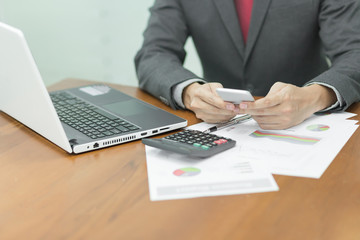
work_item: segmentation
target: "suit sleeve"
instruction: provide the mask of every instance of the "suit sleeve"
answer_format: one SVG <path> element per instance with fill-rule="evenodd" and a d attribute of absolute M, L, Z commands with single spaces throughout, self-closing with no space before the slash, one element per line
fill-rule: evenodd
<path fill-rule="evenodd" d="M 331 68 L 309 82 L 318 82 L 328 84 L 334 87 L 340 94 L 344 101 L 342 108 L 335 109 L 340 111 L 346 109 L 353 103 L 360 100 L 360 0 L 345 0 L 341 1 L 333 0 L 323 0 L 319 10 L 319 33 L 323 43 L 325 55 L 331 60 Z"/>
<path fill-rule="evenodd" d="M 146 29 L 144 32 L 144 41 L 142 46 L 135 57 L 135 65 L 140 88 L 148 92 L 161 100 L 161 101 L 175 109 L 178 108 L 172 96 L 172 88 L 177 84 L 189 79 L 198 78 L 195 74 L 184 68 L 183 65 L 186 54 L 184 47 L 186 41 L 189 36 L 189 32 L 181 5 L 180 0 L 156 0 L 153 6 L 150 10 L 151 15 Z"/>

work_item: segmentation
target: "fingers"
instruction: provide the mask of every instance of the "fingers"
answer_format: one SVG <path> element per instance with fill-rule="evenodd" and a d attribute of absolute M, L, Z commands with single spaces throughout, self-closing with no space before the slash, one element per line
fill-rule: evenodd
<path fill-rule="evenodd" d="M 222 85 L 219 83 L 208 83 L 210 84 L 206 84 L 202 85 L 202 88 L 199 88 L 197 89 L 198 91 L 196 95 L 204 102 L 213 106 L 219 109 L 226 109 L 226 106 L 229 105 L 234 105 L 232 104 L 228 104 L 221 99 L 216 92 L 216 88 L 222 88 Z"/>
<path fill-rule="evenodd" d="M 253 102 L 243 102 L 239 104 L 240 112 L 241 113 L 246 113 L 252 115 L 274 115 L 280 114 L 279 110 L 281 109 L 279 107 L 282 102 L 283 104 L 283 97 L 277 94 L 275 95 L 267 96 L 261 99 L 257 100 Z"/>
<path fill-rule="evenodd" d="M 278 115 L 283 113 L 283 111 L 287 111 L 289 109 L 284 108 L 284 103 L 287 103 L 291 101 L 291 95 L 289 89 L 289 84 L 286 84 L 279 82 L 275 83 L 269 92 L 266 97 L 260 99 L 253 102 L 243 102 L 239 104 L 240 113 L 246 113 L 252 115 Z"/>
<path fill-rule="evenodd" d="M 289 84 L 278 82 L 271 87 L 269 92 L 264 98 L 251 102 L 243 102 L 236 106 L 234 104 L 223 101 L 218 95 L 215 89 L 223 86 L 218 83 L 210 83 L 202 85 L 198 84 L 191 85 L 186 91 L 184 103 L 186 107 L 194 112 L 198 118 L 210 123 L 222 122 L 231 119 L 237 114 L 250 114 L 262 129 L 285 129 L 300 123 L 317 111 L 319 110 L 313 106 L 320 95 L 319 90 L 323 88 L 315 87 L 299 87 Z"/>
<path fill-rule="evenodd" d="M 313 114 L 314 112 L 312 104 L 306 103 L 309 98 L 311 97 L 305 88 L 301 88 L 290 84 L 276 83 L 265 97 L 252 103 L 245 103 L 240 105 L 241 113 L 251 114 L 260 127 L 264 129 L 285 129 L 300 123 Z M 314 92 L 310 95 L 315 95 L 318 93 Z"/>
<path fill-rule="evenodd" d="M 202 99 L 200 98 L 194 98 L 194 99 L 191 103 L 189 109 L 193 111 L 196 115 L 196 117 L 210 123 L 213 123 L 226 121 L 230 119 L 236 115 L 233 112 L 233 111 L 220 108 L 217 106 L 210 104 Z"/>
<path fill-rule="evenodd" d="M 197 84 L 193 84 L 189 86 L 185 91 L 184 89 L 185 94 L 183 97 L 185 106 L 194 112 L 198 118 L 210 123 L 214 123 L 226 121 L 232 118 L 237 114 L 232 111 L 236 108 L 233 104 L 224 102 L 218 95 L 215 90 L 216 88 L 220 88 L 223 86 L 219 83 L 208 83 L 203 85 Z"/>

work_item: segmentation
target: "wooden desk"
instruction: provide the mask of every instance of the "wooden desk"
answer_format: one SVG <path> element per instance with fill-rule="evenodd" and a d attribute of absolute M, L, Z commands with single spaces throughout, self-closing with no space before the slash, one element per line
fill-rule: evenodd
<path fill-rule="evenodd" d="M 235 239 L 239 240 L 274 239 L 342 239 L 360 239 L 360 133 L 358 129 L 319 180 L 282 176 L 274 176 L 281 190 L 277 192 L 152 202 L 149 199 L 148 184 L 144 145 L 138 141 L 78 155 L 70 155 L 0 111 L 0 239 L 45 239 L 102 239 L 154 239 L 158 240 L 195 239 Z M 116 85 L 111 85 L 125 92 L 187 119 L 191 125 L 198 122 L 192 113 L 185 111 L 174 111 L 164 105 L 159 101 L 135 88 Z M 89 81 L 73 80 L 65 80 L 49 88 L 52 90 L 89 84 Z M 360 114 L 360 103 L 352 105 L 349 111 Z"/>

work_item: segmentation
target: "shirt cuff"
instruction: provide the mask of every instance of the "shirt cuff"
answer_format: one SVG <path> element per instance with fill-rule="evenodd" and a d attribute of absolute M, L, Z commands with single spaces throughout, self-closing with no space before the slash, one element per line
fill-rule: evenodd
<path fill-rule="evenodd" d="M 306 84 L 305 86 L 309 86 L 315 84 L 321 85 L 327 87 L 331 89 L 335 92 L 337 98 L 337 102 L 335 103 L 331 106 L 325 109 L 318 111 L 321 112 L 325 112 L 331 110 L 337 109 L 341 109 L 344 105 L 345 100 L 344 99 L 340 94 L 338 90 L 334 87 L 326 83 L 320 82 L 311 82 L 310 84 Z"/>
<path fill-rule="evenodd" d="M 204 80 L 200 79 L 191 79 L 184 81 L 178 84 L 173 87 L 173 98 L 176 104 L 183 109 L 185 109 L 186 108 L 183 102 L 182 97 L 183 92 L 184 88 L 191 84 L 195 82 L 206 83 Z"/>

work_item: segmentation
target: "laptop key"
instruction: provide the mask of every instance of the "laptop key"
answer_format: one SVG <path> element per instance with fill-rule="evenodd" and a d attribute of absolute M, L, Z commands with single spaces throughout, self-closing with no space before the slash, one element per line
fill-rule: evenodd
<path fill-rule="evenodd" d="M 93 139 L 98 138 L 102 138 L 104 137 L 131 131 L 138 130 L 138 127 L 118 117 L 100 109 L 98 109 L 94 106 L 83 101 L 67 93 L 62 93 L 58 94 L 54 93 L 55 94 L 51 94 L 51 98 L 54 103 L 55 108 L 61 120 L 61 121 L 74 128 Z"/>
<path fill-rule="evenodd" d="M 102 133 L 105 134 L 106 136 L 110 136 L 115 134 L 109 131 L 107 131 Z"/>
<path fill-rule="evenodd" d="M 121 131 L 117 129 L 111 129 L 113 130 L 109 130 L 115 134 L 117 134 L 121 133 Z"/>
<path fill-rule="evenodd" d="M 113 115 L 101 110 L 102 109 L 93 109 L 94 112 L 99 113 L 99 114 L 104 116 L 110 119 L 115 120 L 113 119 L 118 119 L 118 117 Z"/>
<path fill-rule="evenodd" d="M 115 128 L 119 130 L 121 131 L 124 132 L 130 131 L 128 129 L 122 126 L 118 126 L 118 127 Z"/>

